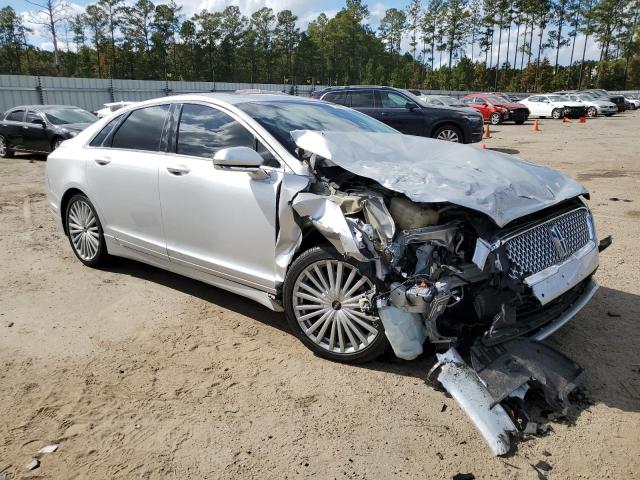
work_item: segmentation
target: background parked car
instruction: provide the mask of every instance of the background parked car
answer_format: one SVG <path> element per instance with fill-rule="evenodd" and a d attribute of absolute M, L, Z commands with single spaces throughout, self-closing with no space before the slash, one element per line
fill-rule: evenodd
<path fill-rule="evenodd" d="M 633 110 L 640 108 L 640 101 L 637 97 L 631 96 L 626 96 L 625 99 L 626 102 L 629 102 L 630 105 L 630 109 Z"/>
<path fill-rule="evenodd" d="M 15 107 L 5 112 L 0 123 L 0 157 L 11 157 L 16 152 L 49 153 L 57 148 L 62 141 L 73 137 L 92 123 L 96 121 L 96 117 L 87 111 L 75 106 L 53 105 L 32 105 Z"/>
<path fill-rule="evenodd" d="M 595 117 L 599 115 L 611 116 L 618 112 L 618 108 L 614 103 L 607 100 L 599 99 L 587 93 L 569 93 L 564 95 L 572 101 L 578 102 L 584 104 L 587 110 L 587 115 L 590 117 Z"/>
<path fill-rule="evenodd" d="M 105 103 L 103 108 L 93 112 L 98 118 L 103 118 L 120 109 L 134 104 L 137 102 L 125 101 L 118 101 L 120 102 Z"/>
<path fill-rule="evenodd" d="M 542 95 L 533 95 L 521 101 L 522 104 L 526 105 L 530 112 L 531 116 L 542 117 L 542 118 L 549 117 L 556 119 L 567 117 L 577 118 L 581 116 L 586 116 L 587 108 L 581 103 L 572 101 L 565 96 L 554 94 L 546 94 Z"/>
<path fill-rule="evenodd" d="M 607 91 L 603 89 L 588 89 L 580 91 L 586 93 L 587 93 L 599 99 L 606 100 L 613 102 L 618 108 L 618 112 L 624 112 L 627 108 L 623 95 L 616 94 L 612 94 Z"/>
<path fill-rule="evenodd" d="M 411 135 L 424 136 L 459 143 L 466 143 L 477 142 L 482 139 L 483 127 L 482 117 L 474 112 L 459 111 L 445 107 L 440 107 L 427 105 L 409 91 L 390 87 L 372 87 L 355 86 L 351 87 L 332 87 L 313 93 L 312 97 L 353 108 L 372 117 L 377 119 L 403 133 Z"/>
<path fill-rule="evenodd" d="M 508 101 L 507 99 L 495 95 L 482 93 L 474 93 L 462 97 L 461 101 L 470 107 L 480 111 L 485 121 L 495 125 L 512 120 L 518 125 L 523 124 L 530 114 L 526 107 L 520 103 Z"/>
<path fill-rule="evenodd" d="M 466 105 L 460 100 L 456 98 L 450 96 L 444 95 L 426 95 L 422 94 L 419 98 L 428 105 L 433 106 L 445 107 L 452 108 L 462 111 L 470 113 L 477 113 L 477 110 L 470 107 Z"/>

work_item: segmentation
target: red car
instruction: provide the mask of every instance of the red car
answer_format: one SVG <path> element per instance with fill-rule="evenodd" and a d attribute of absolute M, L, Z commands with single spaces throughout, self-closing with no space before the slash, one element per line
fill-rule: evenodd
<path fill-rule="evenodd" d="M 473 93 L 462 97 L 461 101 L 470 107 L 474 108 L 481 112 L 485 121 L 493 125 L 497 125 L 503 122 L 512 120 L 518 125 L 523 124 L 529 115 L 529 110 L 523 105 L 494 94 L 480 93 Z"/>

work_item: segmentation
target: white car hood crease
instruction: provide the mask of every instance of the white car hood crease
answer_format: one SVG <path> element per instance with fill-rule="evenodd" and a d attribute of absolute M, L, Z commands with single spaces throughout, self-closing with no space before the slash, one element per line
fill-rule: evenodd
<path fill-rule="evenodd" d="M 587 193 L 583 186 L 573 179 L 550 168 L 530 163 L 513 156 L 493 151 L 482 150 L 454 143 L 422 137 L 392 133 L 342 132 L 295 130 L 290 133 L 297 146 L 308 152 L 324 158 L 352 173 L 376 181 L 388 189 L 405 195 L 414 202 L 423 203 L 447 202 L 485 213 L 501 228 L 516 219 L 568 199 Z"/>

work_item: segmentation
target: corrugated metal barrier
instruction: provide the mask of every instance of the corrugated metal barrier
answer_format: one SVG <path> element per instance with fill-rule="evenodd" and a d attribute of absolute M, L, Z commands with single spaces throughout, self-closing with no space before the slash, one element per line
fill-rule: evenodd
<path fill-rule="evenodd" d="M 75 105 L 90 111 L 94 111 L 102 107 L 104 103 L 119 101 L 140 101 L 164 96 L 188 93 L 218 92 L 231 92 L 243 89 L 257 89 L 278 92 L 292 93 L 306 97 L 315 89 L 325 88 L 323 86 L 270 84 L 262 84 L 222 82 L 160 81 L 144 80 L 100 79 L 14 75 L 0 75 L 0 113 L 16 105 L 45 104 L 54 104 Z M 450 95 L 458 98 L 471 92 L 466 91 L 440 90 L 421 90 L 425 93 Z M 530 94 L 517 92 L 506 92 L 524 98 Z M 627 91 L 623 92 L 611 92 L 637 95 L 639 91 Z"/>

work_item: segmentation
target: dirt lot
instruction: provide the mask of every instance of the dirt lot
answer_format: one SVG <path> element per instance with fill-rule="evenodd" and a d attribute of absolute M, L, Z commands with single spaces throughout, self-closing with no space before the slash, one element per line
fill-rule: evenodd
<path fill-rule="evenodd" d="M 508 458 L 494 458 L 456 403 L 423 380 L 434 359 L 428 355 L 409 363 L 388 358 L 362 367 L 344 366 L 316 358 L 287 331 L 283 316 L 215 288 L 124 259 L 106 270 L 90 270 L 75 259 L 65 237 L 57 231 L 45 203 L 43 184 L 44 160 L 23 157 L 0 162 L 0 478 L 212 478 L 446 478 L 471 471 L 476 478 L 539 479 L 531 465 L 545 459 L 553 468 L 544 474 L 551 479 L 615 479 L 640 477 L 640 256 L 638 252 L 640 233 L 640 112 L 620 116 L 590 120 L 587 124 L 541 121 L 542 132 L 533 134 L 531 124 L 496 126 L 487 146 L 558 168 L 582 180 L 590 191 L 600 238 L 612 233 L 615 244 L 602 255 L 597 277 L 602 287 L 581 315 L 548 341 L 585 366 L 586 392 L 594 405 L 573 408 L 569 422 L 553 422 L 549 435 L 527 439 Z M 24 468 L 40 447 L 51 442 L 61 445 L 56 453 L 40 456 L 41 467 L 27 473 Z"/>

